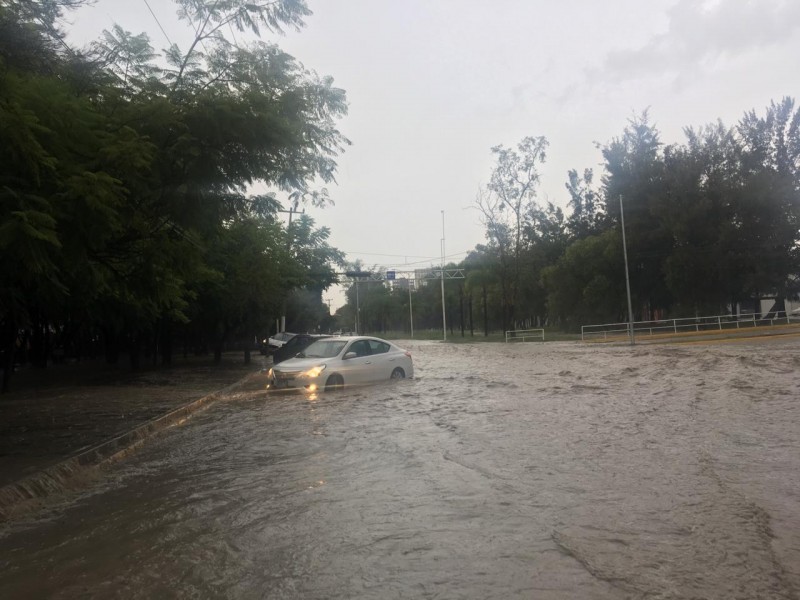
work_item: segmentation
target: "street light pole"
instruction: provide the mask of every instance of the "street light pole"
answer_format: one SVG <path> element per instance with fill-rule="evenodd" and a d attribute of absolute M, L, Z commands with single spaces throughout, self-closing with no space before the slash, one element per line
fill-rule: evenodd
<path fill-rule="evenodd" d="M 622 195 L 619 196 L 623 248 L 627 296 L 628 312 L 628 325 L 630 345 L 635 345 L 633 327 L 633 317 L 629 275 L 625 229 L 623 203 Z"/>
<path fill-rule="evenodd" d="M 415 337 L 414 336 L 413 321 L 413 309 L 412 305 L 411 284 L 411 280 L 406 278 L 407 284 L 408 282 L 409 304 L 410 325 L 411 333 L 411 338 Z"/>
<path fill-rule="evenodd" d="M 295 196 L 289 210 L 278 209 L 277 212 L 288 213 L 289 217 L 287 230 L 288 236 L 287 247 L 287 251 L 291 250 L 292 237 L 291 232 L 292 220 L 293 214 L 305 213 L 305 209 L 298 211 L 299 199 Z M 286 302 L 284 299 L 282 310 L 283 314 L 277 324 L 277 330 L 284 333 L 286 325 Z"/>
<path fill-rule="evenodd" d="M 445 290 L 444 285 L 445 250 L 445 229 L 444 210 L 441 211 L 442 217 L 442 230 L 443 236 L 441 242 L 442 261 L 441 268 L 441 283 L 442 305 L 443 338 L 443 341 L 447 342 L 446 319 Z"/>
<path fill-rule="evenodd" d="M 356 314 L 356 335 L 361 335 L 360 326 L 360 310 L 359 293 L 358 278 L 355 282 L 356 292 L 357 307 Z"/>

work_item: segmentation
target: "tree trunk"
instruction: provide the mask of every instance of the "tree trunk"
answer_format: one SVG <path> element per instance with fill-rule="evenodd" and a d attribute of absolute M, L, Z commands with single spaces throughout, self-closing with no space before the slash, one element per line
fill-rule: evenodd
<path fill-rule="evenodd" d="M 471 337 L 474 337 L 473 314 L 473 299 L 472 292 L 470 292 L 468 300 L 469 320 Z"/>
<path fill-rule="evenodd" d="M 131 336 L 131 340 L 129 346 L 129 358 L 130 366 L 132 371 L 138 371 L 140 367 L 141 347 L 141 334 L 138 332 Z"/>
<path fill-rule="evenodd" d="M 489 334 L 488 313 L 487 292 L 486 287 L 484 284 L 482 287 L 483 296 L 484 330 L 484 334 L 487 338 Z"/>
<path fill-rule="evenodd" d="M 104 351 L 106 363 L 112 365 L 118 362 L 120 352 L 118 334 L 108 330 L 103 330 L 105 345 Z"/>
<path fill-rule="evenodd" d="M 161 318 L 161 344 L 162 366 L 170 366 L 172 363 L 173 343 L 172 336 L 172 324 L 170 320 L 166 318 Z"/>
<path fill-rule="evenodd" d="M 219 323 L 217 330 L 219 332 L 214 341 L 214 364 L 220 364 L 223 347 L 226 339 L 227 339 L 228 327 L 224 322 Z"/>
<path fill-rule="evenodd" d="M 41 317 L 41 313 L 37 310 L 31 311 L 32 321 L 31 354 L 29 358 L 31 363 L 34 367 L 41 368 L 46 367 L 47 361 L 47 337 L 46 333 L 48 328 L 46 324 Z"/>
<path fill-rule="evenodd" d="M 459 286 L 459 291 L 460 313 L 460 320 L 461 338 L 465 337 L 465 330 L 464 307 L 464 293 L 463 286 Z"/>
<path fill-rule="evenodd" d="M 244 346 L 244 364 L 248 366 L 251 362 L 252 338 L 252 336 L 247 336 Z"/>
<path fill-rule="evenodd" d="M 2 322 L 0 326 L 0 369 L 2 369 L 2 383 L 0 389 L 0 393 L 7 393 L 10 389 L 10 383 L 13 370 L 17 336 L 16 325 L 13 319 L 7 316 Z"/>

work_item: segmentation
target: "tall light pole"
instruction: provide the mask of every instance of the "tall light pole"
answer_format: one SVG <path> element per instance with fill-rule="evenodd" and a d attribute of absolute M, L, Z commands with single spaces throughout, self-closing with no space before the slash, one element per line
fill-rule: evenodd
<path fill-rule="evenodd" d="M 356 292 L 356 298 L 357 302 L 356 311 L 356 320 L 355 324 L 356 330 L 356 335 L 361 335 L 360 326 L 360 310 L 359 293 L 358 278 L 355 282 Z"/>
<path fill-rule="evenodd" d="M 278 209 L 278 212 L 284 213 L 288 213 L 289 217 L 287 231 L 288 234 L 287 251 L 291 250 L 292 237 L 291 234 L 292 218 L 293 214 L 305 213 L 305 209 L 298 211 L 299 201 L 300 201 L 299 197 L 290 195 L 290 199 L 292 200 L 289 210 Z M 284 332 L 286 325 L 286 300 L 284 300 L 282 310 L 283 314 L 277 322 L 277 332 Z"/>
<path fill-rule="evenodd" d="M 358 270 L 344 272 L 344 274 L 354 280 L 356 293 L 356 307 L 355 324 L 356 334 L 361 335 L 360 309 L 359 288 L 359 282 L 361 278 L 371 276 L 370 272 Z"/>
<path fill-rule="evenodd" d="M 447 341 L 446 320 L 445 292 L 444 283 L 445 252 L 445 229 L 444 210 L 441 211 L 442 217 L 442 232 L 443 236 L 441 242 L 442 261 L 441 266 L 441 284 L 442 306 L 443 338 L 443 341 Z"/>
<path fill-rule="evenodd" d="M 625 229 L 623 203 L 622 195 L 619 196 L 622 236 L 625 271 L 628 311 L 628 325 L 630 344 L 635 345 L 634 337 L 632 304 L 630 287 L 627 251 Z"/>
<path fill-rule="evenodd" d="M 411 338 L 414 338 L 413 319 L 412 294 L 411 293 L 411 279 L 406 279 L 407 283 L 408 283 L 409 303 L 410 326 L 411 332 Z"/>

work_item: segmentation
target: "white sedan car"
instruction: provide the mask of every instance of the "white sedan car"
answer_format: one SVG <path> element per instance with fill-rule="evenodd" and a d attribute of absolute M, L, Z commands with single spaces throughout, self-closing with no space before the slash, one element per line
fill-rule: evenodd
<path fill-rule="evenodd" d="M 387 341 L 378 338 L 363 336 L 355 337 L 331 337 L 315 341 L 304 350 L 294 357 L 274 366 L 269 372 L 270 389 L 281 389 L 285 388 L 304 389 L 310 392 L 335 389 L 345 386 L 371 383 L 383 380 L 413 378 L 413 365 L 410 353 Z"/>

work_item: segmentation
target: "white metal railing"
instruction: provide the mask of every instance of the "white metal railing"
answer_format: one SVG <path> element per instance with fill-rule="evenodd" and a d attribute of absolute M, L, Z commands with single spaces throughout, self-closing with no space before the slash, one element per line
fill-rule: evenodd
<path fill-rule="evenodd" d="M 527 329 L 525 330 L 511 330 L 505 332 L 505 340 L 507 344 L 510 341 L 524 341 L 527 339 L 539 339 L 544 341 L 544 329 Z"/>
<path fill-rule="evenodd" d="M 767 326 L 796 323 L 800 323 L 800 316 L 780 311 L 760 317 L 750 314 L 709 316 L 634 322 L 633 327 L 634 336 L 639 335 L 653 336 L 662 334 L 667 335 L 675 335 L 681 333 L 698 333 L 702 331 L 730 330 L 762 326 Z M 615 338 L 629 335 L 629 322 L 592 325 L 585 325 L 581 327 L 582 341 Z"/>

